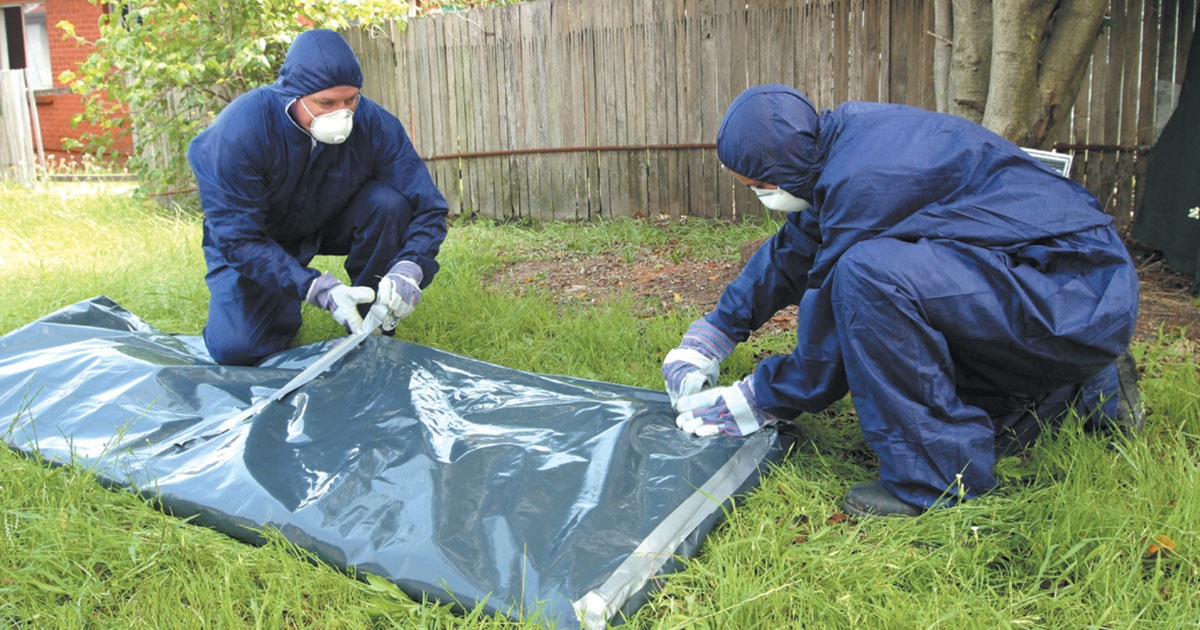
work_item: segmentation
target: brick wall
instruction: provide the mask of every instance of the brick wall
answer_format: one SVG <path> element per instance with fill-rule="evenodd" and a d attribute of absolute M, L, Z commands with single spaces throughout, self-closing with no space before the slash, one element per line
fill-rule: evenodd
<path fill-rule="evenodd" d="M 37 92 L 37 109 L 43 142 L 48 156 L 52 155 L 69 160 L 78 158 L 77 154 L 69 154 L 63 147 L 62 138 L 76 138 L 86 131 L 98 131 L 95 127 L 82 124 L 75 128 L 71 127 L 71 118 L 83 111 L 83 97 L 72 93 L 57 79 L 64 70 L 75 71 L 94 49 L 76 44 L 74 40 L 63 39 L 63 31 L 55 26 L 61 21 L 69 21 L 74 25 L 77 35 L 88 41 L 94 41 L 99 38 L 99 18 L 106 8 L 92 4 L 87 0 L 46 0 L 45 4 L 49 34 L 50 62 L 54 82 L 53 89 Z M 115 147 L 117 153 L 128 156 L 132 151 L 132 140 L 124 137 Z"/>

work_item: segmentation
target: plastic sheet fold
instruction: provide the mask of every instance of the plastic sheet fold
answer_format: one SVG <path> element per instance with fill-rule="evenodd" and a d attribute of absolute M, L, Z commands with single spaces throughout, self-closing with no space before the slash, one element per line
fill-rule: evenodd
<path fill-rule="evenodd" d="M 388 578 L 413 598 L 425 597 L 470 608 L 481 602 L 489 612 L 543 621 L 556 627 L 604 627 L 644 604 L 656 577 L 666 575 L 695 552 L 732 497 L 753 487 L 764 464 L 782 457 L 789 438 L 771 429 L 745 438 L 695 439 L 677 430 L 667 396 L 659 391 L 518 371 L 383 336 L 372 336 L 321 376 L 248 419 L 239 413 L 279 388 L 331 346 L 333 341 L 286 350 L 251 368 L 213 364 L 197 338 L 172 336 L 157 330 L 105 297 L 73 305 L 0 337 L 0 407 L 9 447 L 55 462 L 87 465 L 105 482 L 156 495 L 168 511 L 254 544 L 269 526 L 331 565 Z"/>

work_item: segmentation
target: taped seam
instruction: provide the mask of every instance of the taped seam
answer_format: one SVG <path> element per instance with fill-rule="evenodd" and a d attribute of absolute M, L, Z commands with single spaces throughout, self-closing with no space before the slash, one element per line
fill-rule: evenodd
<path fill-rule="evenodd" d="M 745 438 L 744 443 L 724 465 L 708 480 L 665 518 L 614 571 L 601 586 L 587 593 L 573 604 L 577 618 L 585 629 L 606 629 L 608 621 L 629 598 L 645 586 L 662 567 L 687 536 L 697 529 L 704 520 L 728 500 L 758 468 L 768 452 L 774 431 L 762 431 Z"/>

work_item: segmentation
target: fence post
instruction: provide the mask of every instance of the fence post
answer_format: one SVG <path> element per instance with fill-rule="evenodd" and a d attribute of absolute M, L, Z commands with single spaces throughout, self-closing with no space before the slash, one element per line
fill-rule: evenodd
<path fill-rule="evenodd" d="M 30 102 L 24 70 L 0 70 L 0 179 L 14 181 L 26 186 L 33 184 L 35 158 L 33 150 L 33 139 L 31 133 Z"/>

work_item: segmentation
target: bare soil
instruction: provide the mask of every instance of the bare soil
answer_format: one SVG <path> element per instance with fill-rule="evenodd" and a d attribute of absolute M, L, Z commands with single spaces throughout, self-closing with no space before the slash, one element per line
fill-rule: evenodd
<path fill-rule="evenodd" d="M 623 254 L 586 255 L 573 253 L 553 253 L 548 258 L 507 264 L 492 280 L 498 284 L 520 292 L 534 286 L 545 290 L 562 302 L 601 302 L 619 293 L 632 293 L 647 310 L 637 315 L 649 317 L 692 306 L 705 313 L 714 307 L 723 289 L 740 272 L 741 262 L 719 260 L 673 261 L 668 250 L 645 250 L 634 256 Z M 1188 293 L 1193 279 L 1168 269 L 1159 254 L 1131 243 L 1129 247 L 1138 267 L 1141 284 L 1139 320 L 1134 342 L 1155 339 L 1161 331 L 1175 336 L 1181 328 L 1200 361 L 1200 307 Z M 795 307 L 780 312 L 759 332 L 795 329 Z M 755 243 L 748 243 L 741 248 L 743 263 L 754 249 Z"/>

